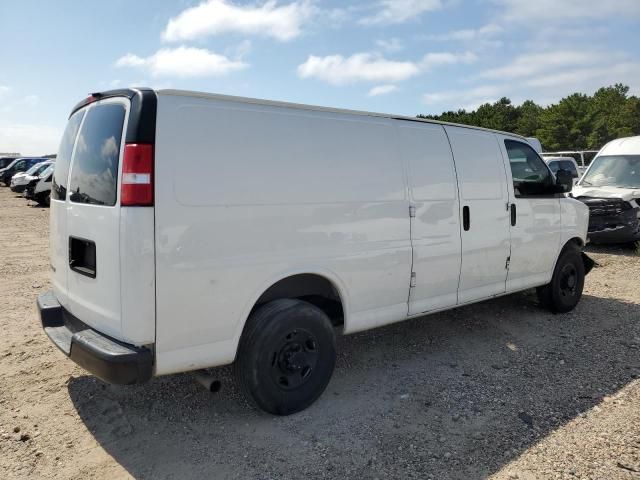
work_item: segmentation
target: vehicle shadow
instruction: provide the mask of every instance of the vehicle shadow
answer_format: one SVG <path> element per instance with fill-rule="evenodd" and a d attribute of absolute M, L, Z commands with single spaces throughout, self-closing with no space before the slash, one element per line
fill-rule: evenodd
<path fill-rule="evenodd" d="M 640 256 L 640 241 L 635 245 L 631 243 L 627 244 L 588 244 L 585 248 L 585 253 L 603 254 L 607 254 L 621 256 L 628 256 L 633 257 Z"/>
<path fill-rule="evenodd" d="M 585 296 L 574 313 L 554 316 L 540 309 L 531 291 L 338 339 L 339 357 L 333 379 L 324 394 L 311 408 L 290 417 L 274 417 L 255 411 L 244 403 L 230 378 L 230 367 L 214 370 L 223 380 L 223 391 L 213 396 L 186 374 L 158 378 L 145 385 L 125 387 L 107 385 L 88 375 L 71 379 L 67 388 L 80 417 L 103 448 L 135 478 L 374 478 L 482 478 L 495 472 L 540 440 L 640 376 L 640 305 L 614 299 Z"/>

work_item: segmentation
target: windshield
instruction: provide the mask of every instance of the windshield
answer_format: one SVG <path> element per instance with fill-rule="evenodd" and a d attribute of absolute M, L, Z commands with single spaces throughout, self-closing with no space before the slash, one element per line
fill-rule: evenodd
<path fill-rule="evenodd" d="M 44 178 L 54 170 L 54 164 L 50 164 L 46 166 L 43 171 L 41 171 L 37 174 L 40 178 Z"/>
<path fill-rule="evenodd" d="M 40 165 L 35 171 L 32 175 L 37 176 L 41 174 L 47 170 L 54 167 L 52 163 L 45 163 L 47 164 Z"/>
<path fill-rule="evenodd" d="M 7 167 L 8 165 L 14 161 L 14 158 L 6 157 L 4 158 L 0 158 L 0 169 Z"/>
<path fill-rule="evenodd" d="M 617 156 L 601 156 L 596 158 L 588 171 L 580 182 L 580 185 L 587 186 L 603 187 L 607 186 L 623 188 L 640 188 L 640 155 L 621 155 Z"/>
<path fill-rule="evenodd" d="M 38 175 L 38 173 L 42 171 L 47 165 L 45 164 L 39 163 L 33 166 L 25 172 L 28 175 Z"/>

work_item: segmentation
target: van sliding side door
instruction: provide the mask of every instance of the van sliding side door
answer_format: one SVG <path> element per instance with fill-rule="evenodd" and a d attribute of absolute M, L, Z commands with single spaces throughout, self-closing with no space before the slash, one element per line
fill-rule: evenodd
<path fill-rule="evenodd" d="M 409 174 L 411 236 L 413 252 L 413 265 L 409 299 L 409 316 L 456 305 L 460 266 L 460 227 L 458 193 L 452 153 L 444 128 L 440 125 L 417 122 L 398 122 L 398 129 L 400 152 Z"/>
<path fill-rule="evenodd" d="M 510 250 L 509 213 L 507 206 L 509 200 L 504 163 L 497 139 L 494 133 L 469 128 L 445 126 L 451 144 L 457 175 L 460 200 L 461 244 L 461 263 L 458 293 L 458 303 L 462 304 L 505 293 Z"/>

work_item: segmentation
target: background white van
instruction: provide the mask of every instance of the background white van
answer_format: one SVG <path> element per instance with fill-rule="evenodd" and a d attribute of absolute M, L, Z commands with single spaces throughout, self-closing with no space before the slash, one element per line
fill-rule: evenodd
<path fill-rule="evenodd" d="M 51 193 L 51 255 L 53 291 L 38 298 L 44 330 L 65 354 L 104 380 L 115 383 L 136 383 L 160 375 L 234 363 L 237 377 L 248 398 L 269 413 L 289 414 L 309 406 L 327 386 L 335 363 L 335 332 L 351 333 L 537 286 L 541 302 L 554 312 L 567 312 L 578 303 L 590 262 L 581 252 L 587 234 L 588 208 L 565 194 L 571 187 L 571 175 L 559 171 L 557 183 L 548 167 L 523 137 L 505 133 L 403 117 L 181 91 L 134 89 L 95 94 L 74 107 L 58 153 Z M 196 170 L 203 182 L 192 180 Z"/>
<path fill-rule="evenodd" d="M 616 139 L 606 144 L 598 153 L 576 186 L 573 196 L 584 202 L 590 208 L 590 218 L 588 232 L 589 239 L 595 243 L 627 243 L 634 244 L 640 240 L 640 136 Z"/>

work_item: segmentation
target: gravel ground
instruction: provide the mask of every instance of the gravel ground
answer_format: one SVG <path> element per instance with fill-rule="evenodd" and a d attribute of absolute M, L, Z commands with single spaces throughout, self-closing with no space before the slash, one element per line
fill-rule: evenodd
<path fill-rule="evenodd" d="M 35 308 L 35 295 L 49 288 L 47 240 L 48 210 L 35 207 L 2 186 L 0 190 L 0 301 L 3 307 L 0 322 L 0 478 L 164 478 L 309 478 L 530 479 L 545 478 L 640 479 L 640 255 L 632 250 L 589 248 L 599 265 L 588 277 L 583 300 L 573 313 L 555 316 L 540 309 L 531 291 L 339 339 L 337 368 L 327 391 L 310 409 L 287 418 L 276 418 L 250 409 L 229 380 L 229 368 L 215 370 L 224 383 L 220 394 L 208 394 L 189 374 L 162 377 L 142 386 L 122 387 L 103 384 L 63 357 L 41 330 Z"/>

